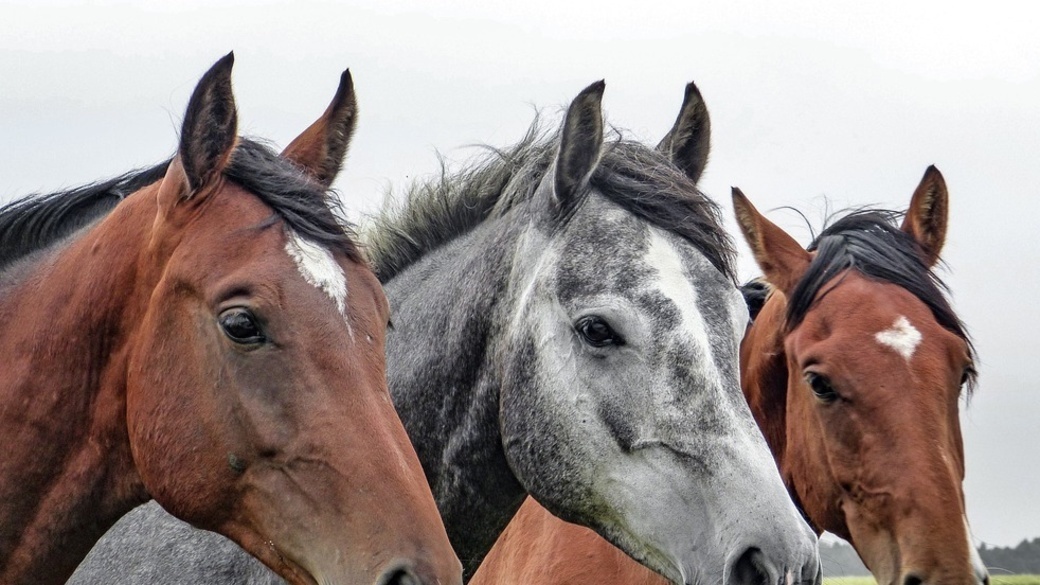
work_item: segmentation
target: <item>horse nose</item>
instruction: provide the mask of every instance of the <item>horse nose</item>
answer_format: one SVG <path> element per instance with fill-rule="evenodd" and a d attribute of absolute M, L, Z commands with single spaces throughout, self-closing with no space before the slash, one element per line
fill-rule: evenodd
<path fill-rule="evenodd" d="M 923 585 L 927 582 L 925 579 L 914 573 L 908 573 L 903 578 L 900 585 Z M 973 580 L 976 585 L 990 585 L 990 579 L 988 573 L 984 571 L 980 572 L 976 571 Z"/>
<path fill-rule="evenodd" d="M 454 582 L 450 580 L 446 582 L 436 574 L 432 568 L 425 570 L 422 568 L 420 562 L 420 566 L 413 566 L 409 564 L 398 564 L 392 567 L 383 573 L 377 581 L 377 585 L 454 585 Z"/>
<path fill-rule="evenodd" d="M 799 584 L 820 585 L 822 581 L 822 567 L 818 560 L 818 556 L 814 555 L 800 567 L 791 568 L 778 563 L 765 554 L 762 550 L 756 547 L 750 547 L 739 556 L 728 570 L 726 585 L 790 585 Z"/>
<path fill-rule="evenodd" d="M 389 570 L 382 575 L 377 582 L 378 585 L 426 585 L 415 574 L 409 567 L 397 567 Z"/>

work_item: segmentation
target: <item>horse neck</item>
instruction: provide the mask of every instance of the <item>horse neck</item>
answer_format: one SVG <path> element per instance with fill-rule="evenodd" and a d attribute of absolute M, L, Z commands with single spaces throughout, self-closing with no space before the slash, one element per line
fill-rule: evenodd
<path fill-rule="evenodd" d="M 140 299 L 139 251 L 148 245 L 146 226 L 152 226 L 155 212 L 154 198 L 142 193 L 125 201 L 113 214 L 56 248 L 40 253 L 19 267 L 22 277 L 5 287 L 0 303 L 0 428 L 5 454 L 0 460 L 0 583 L 63 582 L 97 539 L 117 518 L 148 497 L 134 470 L 126 426 L 125 364 L 130 326 L 143 312 L 147 295 Z"/>
<path fill-rule="evenodd" d="M 421 460 L 452 543 L 463 564 L 467 577 L 472 574 L 520 505 L 525 492 L 510 469 L 502 447 L 498 418 L 500 380 L 495 361 L 498 327 L 510 310 L 507 294 L 510 268 L 517 237 L 505 220 L 492 220 L 428 255 L 385 284 L 394 313 L 387 343 L 388 381 L 394 403 Z"/>

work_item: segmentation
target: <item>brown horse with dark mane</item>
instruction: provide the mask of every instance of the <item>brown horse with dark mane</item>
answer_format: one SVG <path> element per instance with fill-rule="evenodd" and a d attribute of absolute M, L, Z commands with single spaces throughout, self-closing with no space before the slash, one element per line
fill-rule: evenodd
<path fill-rule="evenodd" d="M 973 346 L 944 294 L 944 286 L 932 270 L 939 260 L 947 229 L 948 194 L 941 173 L 930 166 L 914 195 L 900 227 L 895 227 L 896 213 L 864 210 L 847 215 L 823 230 L 807 250 L 759 213 L 738 189 L 732 194 L 738 222 L 771 291 L 741 345 L 742 386 L 753 413 L 768 442 L 790 493 L 818 533 L 827 530 L 849 540 L 878 580 L 886 585 L 988 584 L 988 574 L 971 542 L 962 488 L 965 471 L 958 407 L 961 394 L 971 389 L 975 379 Z M 504 583 L 661 585 L 667 581 L 619 552 L 590 530 L 560 521 L 528 498 L 471 583 Z"/>
<path fill-rule="evenodd" d="M 5 585 L 63 583 L 99 537 L 123 514 L 151 497 L 184 521 L 227 535 L 293 584 L 342 583 L 393 585 L 461 582 L 461 573 L 415 453 L 392 406 L 386 386 L 383 345 L 389 310 L 381 287 L 333 206 L 329 186 L 339 169 L 355 123 L 355 97 L 348 72 L 330 108 L 280 156 L 258 142 L 239 138 L 230 78 L 233 56 L 227 55 L 202 77 L 187 107 L 177 157 L 151 169 L 68 192 L 24 199 L 0 210 L 0 464 L 0 582 Z M 69 216 L 99 209 L 89 224 L 70 227 Z"/>

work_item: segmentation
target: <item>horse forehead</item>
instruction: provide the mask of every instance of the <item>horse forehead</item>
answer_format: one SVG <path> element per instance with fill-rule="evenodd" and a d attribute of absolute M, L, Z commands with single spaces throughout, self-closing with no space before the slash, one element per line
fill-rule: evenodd
<path fill-rule="evenodd" d="M 259 281 L 274 285 L 283 277 L 299 278 L 323 293 L 334 303 L 341 314 L 346 313 L 347 287 L 346 273 L 330 249 L 323 245 L 304 238 L 283 222 L 278 220 L 274 210 L 237 184 L 227 182 L 198 219 L 193 245 L 198 253 L 205 254 L 209 259 L 206 263 L 215 270 L 209 276 L 218 276 L 217 265 L 226 265 L 232 270 L 248 267 L 248 272 Z"/>
<path fill-rule="evenodd" d="M 642 260 L 648 245 L 648 226 L 620 208 L 603 203 L 596 205 L 586 204 L 561 235 L 556 248 L 556 284 L 562 298 L 597 295 L 605 292 L 627 296 L 636 292 L 652 274 L 652 268 Z"/>
<path fill-rule="evenodd" d="M 694 318 L 715 324 L 727 322 L 731 319 L 744 317 L 742 325 L 746 324 L 747 316 L 746 304 L 738 289 L 713 267 L 706 257 L 681 238 L 658 228 L 650 228 L 648 242 L 642 261 L 654 272 L 654 278 L 647 281 L 646 285 L 653 288 L 678 305 L 688 322 Z"/>
<path fill-rule="evenodd" d="M 609 291 L 624 293 L 646 289 L 660 269 L 649 261 L 648 253 L 653 242 L 667 241 L 669 246 L 658 246 L 659 250 L 667 249 L 679 256 L 681 267 L 670 262 L 669 268 L 682 269 L 685 276 L 697 289 L 728 290 L 726 278 L 714 268 L 703 254 L 683 239 L 646 221 L 603 197 L 593 195 L 581 208 L 568 225 L 556 247 L 559 253 L 559 273 L 570 273 L 575 278 L 594 283 L 598 292 Z"/>
<path fill-rule="evenodd" d="M 929 307 L 909 291 L 895 284 L 873 280 L 856 273 L 850 273 L 809 311 L 794 333 L 796 337 L 793 351 L 803 353 L 822 339 L 830 342 L 821 347 L 831 347 L 833 351 L 859 357 L 859 363 L 865 356 L 890 354 L 909 365 L 920 359 L 943 360 L 953 351 L 964 345 L 963 341 L 939 324 Z"/>

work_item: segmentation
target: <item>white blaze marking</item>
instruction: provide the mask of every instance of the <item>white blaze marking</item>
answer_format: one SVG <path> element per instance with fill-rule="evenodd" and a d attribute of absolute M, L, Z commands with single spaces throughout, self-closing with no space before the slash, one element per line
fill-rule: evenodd
<path fill-rule="evenodd" d="M 892 328 L 875 334 L 875 338 L 879 343 L 888 347 L 894 350 L 902 356 L 905 360 L 909 361 L 922 339 L 921 333 L 915 328 L 911 324 L 905 316 L 899 316 L 894 323 Z"/>
<path fill-rule="evenodd" d="M 686 278 L 682 260 L 672 244 L 656 229 L 652 229 L 646 261 L 658 271 L 657 287 L 660 292 L 675 303 L 680 313 L 683 327 L 694 346 L 701 355 L 701 371 L 710 381 L 716 384 L 721 383 L 721 375 L 714 363 L 708 331 L 703 317 L 698 310 L 697 292 L 691 282 Z"/>
<path fill-rule="evenodd" d="M 299 271 L 306 281 L 328 295 L 335 303 L 340 313 L 345 316 L 347 289 L 346 277 L 343 271 L 329 250 L 301 237 L 289 229 L 285 250 L 296 264 Z"/>
<path fill-rule="evenodd" d="M 974 582 L 978 585 L 982 585 L 985 579 L 988 575 L 988 571 L 977 550 L 974 544 L 969 524 L 966 517 L 963 518 L 967 534 L 970 562 L 976 578 Z"/>

